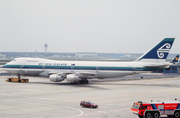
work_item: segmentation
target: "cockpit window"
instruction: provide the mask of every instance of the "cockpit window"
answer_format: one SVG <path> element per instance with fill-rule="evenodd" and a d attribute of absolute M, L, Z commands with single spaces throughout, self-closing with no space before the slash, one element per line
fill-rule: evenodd
<path fill-rule="evenodd" d="M 16 61 L 14 58 L 13 61 Z"/>

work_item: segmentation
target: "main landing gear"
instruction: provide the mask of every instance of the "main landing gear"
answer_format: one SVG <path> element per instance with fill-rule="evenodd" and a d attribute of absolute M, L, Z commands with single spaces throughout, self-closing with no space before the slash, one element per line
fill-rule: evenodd
<path fill-rule="evenodd" d="M 20 79 L 20 75 L 16 75 L 18 76 L 18 79 Z"/>
<path fill-rule="evenodd" d="M 84 80 L 80 80 L 79 83 L 82 84 L 88 84 L 90 82 L 86 79 Z"/>

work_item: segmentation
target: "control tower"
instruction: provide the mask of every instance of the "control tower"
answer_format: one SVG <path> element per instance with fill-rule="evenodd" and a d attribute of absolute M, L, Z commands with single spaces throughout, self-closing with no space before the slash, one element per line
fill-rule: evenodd
<path fill-rule="evenodd" d="M 47 49 L 48 45 L 46 44 L 44 45 L 45 49 L 45 54 L 47 54 Z"/>

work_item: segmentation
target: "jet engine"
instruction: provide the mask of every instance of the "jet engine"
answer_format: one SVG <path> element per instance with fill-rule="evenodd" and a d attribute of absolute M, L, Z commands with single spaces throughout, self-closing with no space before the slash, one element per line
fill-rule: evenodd
<path fill-rule="evenodd" d="M 74 83 L 78 83 L 80 79 L 78 75 L 74 74 L 69 74 L 68 76 L 67 74 L 66 80 L 67 78 L 67 82 Z"/>
<path fill-rule="evenodd" d="M 55 74 L 53 74 L 49 76 L 50 80 L 51 81 L 56 82 L 60 82 L 64 80 L 64 79 L 61 75 Z"/>

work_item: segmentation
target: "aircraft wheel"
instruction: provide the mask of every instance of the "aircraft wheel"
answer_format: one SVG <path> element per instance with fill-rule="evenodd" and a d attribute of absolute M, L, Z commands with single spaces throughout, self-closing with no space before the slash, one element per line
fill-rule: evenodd
<path fill-rule="evenodd" d="M 85 84 L 88 84 L 90 82 L 87 80 L 85 80 Z"/>
<path fill-rule="evenodd" d="M 83 81 L 81 80 L 78 82 L 81 84 L 83 84 Z"/>
<path fill-rule="evenodd" d="M 80 80 L 79 83 L 82 84 L 88 84 L 90 82 L 87 80 Z"/>
<path fill-rule="evenodd" d="M 86 80 L 83 80 L 83 84 L 86 84 Z"/>
<path fill-rule="evenodd" d="M 84 80 L 80 80 L 79 83 L 81 84 L 85 84 L 85 81 Z"/>

